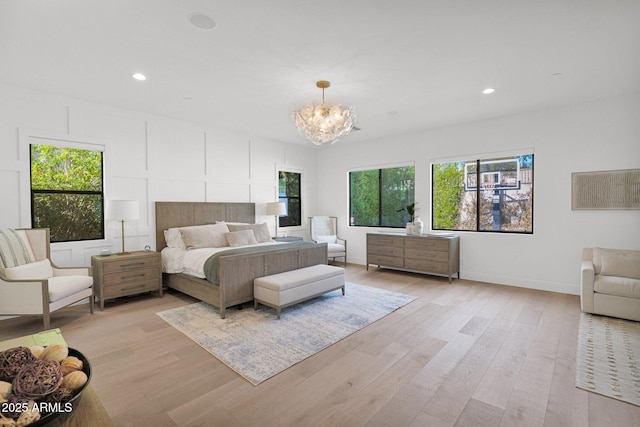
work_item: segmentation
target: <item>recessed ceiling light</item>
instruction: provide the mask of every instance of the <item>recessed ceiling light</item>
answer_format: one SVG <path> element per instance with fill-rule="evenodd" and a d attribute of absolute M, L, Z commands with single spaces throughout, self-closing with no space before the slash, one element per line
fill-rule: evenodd
<path fill-rule="evenodd" d="M 142 81 L 146 80 L 146 76 L 144 74 L 140 73 L 134 73 L 132 76 L 133 78 L 137 80 Z"/>
<path fill-rule="evenodd" d="M 216 27 L 216 23 L 213 19 L 206 15 L 198 12 L 195 12 L 191 14 L 190 13 L 189 18 L 190 22 L 196 27 L 203 30 L 212 30 Z"/>
<path fill-rule="evenodd" d="M 495 92 L 495 89 L 493 88 L 487 88 L 482 91 L 483 94 L 491 94 Z"/>

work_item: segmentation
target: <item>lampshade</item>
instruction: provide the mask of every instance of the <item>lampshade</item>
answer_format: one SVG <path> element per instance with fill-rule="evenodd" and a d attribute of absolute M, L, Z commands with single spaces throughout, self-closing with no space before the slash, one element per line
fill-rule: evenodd
<path fill-rule="evenodd" d="M 319 145 L 327 143 L 335 143 L 339 137 L 349 134 L 353 128 L 355 123 L 355 115 L 353 107 L 344 107 L 340 105 L 325 106 L 324 99 L 324 89 L 330 87 L 330 82 L 321 80 L 316 83 L 317 87 L 322 89 L 322 103 L 319 105 L 306 105 L 297 109 L 292 112 L 292 116 L 298 131 L 302 134 L 314 144 Z"/>
<path fill-rule="evenodd" d="M 283 202 L 269 202 L 266 206 L 266 211 L 267 215 L 282 215 L 287 213 L 285 203 Z"/>
<path fill-rule="evenodd" d="M 109 220 L 134 220 L 139 219 L 139 204 L 137 200 L 111 200 L 107 202 L 106 218 Z"/>

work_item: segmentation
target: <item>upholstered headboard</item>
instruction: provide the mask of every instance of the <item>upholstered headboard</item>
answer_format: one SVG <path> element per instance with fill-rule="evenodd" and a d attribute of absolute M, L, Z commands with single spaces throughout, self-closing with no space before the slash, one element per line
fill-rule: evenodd
<path fill-rule="evenodd" d="M 255 223 L 255 203 L 217 202 L 155 202 L 156 226 L 156 250 L 161 251 L 166 245 L 164 234 L 164 230 L 175 227 L 209 224 L 215 223 L 217 221 L 242 222 L 251 223 Z"/>

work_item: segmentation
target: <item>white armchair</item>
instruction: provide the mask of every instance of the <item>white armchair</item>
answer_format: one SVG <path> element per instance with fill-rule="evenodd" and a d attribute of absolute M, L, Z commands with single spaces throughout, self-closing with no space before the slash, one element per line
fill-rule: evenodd
<path fill-rule="evenodd" d="M 583 312 L 615 317 L 632 320 L 640 321 L 640 250 L 626 250 L 599 248 L 583 248 L 581 271 L 581 308 Z"/>
<path fill-rule="evenodd" d="M 338 237 L 337 222 L 337 217 L 329 216 L 314 216 L 309 218 L 310 222 L 310 229 L 311 239 L 317 243 L 327 243 L 328 249 L 328 258 L 333 259 L 334 263 L 336 258 L 343 258 L 345 267 L 347 263 L 347 241 Z"/>
<path fill-rule="evenodd" d="M 24 229 L 20 230 L 2 229 L 0 233 L 0 315 L 42 315 L 45 330 L 50 328 L 50 313 L 59 309 L 88 298 L 90 313 L 93 313 L 94 296 L 93 281 L 89 267 L 80 267 L 60 268 L 50 262 L 50 240 L 49 229 Z"/>

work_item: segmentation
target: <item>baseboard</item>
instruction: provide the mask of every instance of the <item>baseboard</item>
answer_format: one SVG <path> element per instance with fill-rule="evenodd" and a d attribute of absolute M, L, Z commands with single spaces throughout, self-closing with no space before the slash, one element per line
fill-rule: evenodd
<path fill-rule="evenodd" d="M 528 279 L 520 277 L 508 276 L 461 271 L 460 277 L 464 279 L 488 283 L 532 289 L 574 295 L 580 295 L 580 287 L 576 284 L 571 284 Z M 356 264 L 365 265 L 366 261 L 357 259 L 349 258 L 349 263 Z"/>

